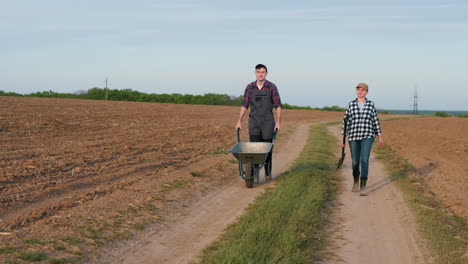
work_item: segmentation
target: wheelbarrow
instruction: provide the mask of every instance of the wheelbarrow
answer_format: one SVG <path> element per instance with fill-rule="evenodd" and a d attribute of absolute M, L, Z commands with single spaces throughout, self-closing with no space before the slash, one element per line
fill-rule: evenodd
<path fill-rule="evenodd" d="M 229 150 L 239 162 L 239 173 L 241 178 L 245 180 L 245 184 L 247 188 L 252 188 L 255 180 L 259 183 L 259 177 L 261 169 L 265 167 L 265 179 L 267 182 L 271 181 L 272 175 L 272 162 L 266 163 L 268 156 L 273 153 L 273 149 L 277 133 L 276 129 L 273 134 L 273 138 L 272 142 L 240 142 L 240 129 L 237 129 L 237 144 L 235 145 Z"/>

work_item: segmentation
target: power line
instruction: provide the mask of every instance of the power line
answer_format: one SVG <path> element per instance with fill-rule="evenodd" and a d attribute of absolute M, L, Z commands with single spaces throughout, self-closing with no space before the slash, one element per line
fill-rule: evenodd
<path fill-rule="evenodd" d="M 108 88 L 108 79 L 106 76 L 105 84 L 106 82 L 105 91 L 105 99 L 107 102 L 108 94 L 107 90 Z"/>
<path fill-rule="evenodd" d="M 414 92 L 413 109 L 413 114 L 417 115 L 419 114 L 418 105 L 418 98 L 417 87 L 415 84 Z"/>

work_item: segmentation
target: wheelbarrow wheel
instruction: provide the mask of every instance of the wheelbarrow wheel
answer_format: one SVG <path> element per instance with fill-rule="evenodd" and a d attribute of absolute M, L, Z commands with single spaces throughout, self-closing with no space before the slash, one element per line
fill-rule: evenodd
<path fill-rule="evenodd" d="M 272 163 L 271 161 L 266 163 L 265 164 L 265 172 L 266 176 L 270 176 L 269 177 L 271 176 L 272 168 Z"/>
<path fill-rule="evenodd" d="M 245 184 L 247 188 L 252 188 L 254 183 L 253 172 L 254 169 L 251 162 L 247 162 L 245 166 Z"/>

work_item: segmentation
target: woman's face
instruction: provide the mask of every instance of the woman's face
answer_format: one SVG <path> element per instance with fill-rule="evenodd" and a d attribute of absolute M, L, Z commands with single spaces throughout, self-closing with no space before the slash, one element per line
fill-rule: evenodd
<path fill-rule="evenodd" d="M 361 87 L 360 87 L 356 89 L 356 91 L 358 98 L 365 98 L 368 92 L 367 90 Z"/>

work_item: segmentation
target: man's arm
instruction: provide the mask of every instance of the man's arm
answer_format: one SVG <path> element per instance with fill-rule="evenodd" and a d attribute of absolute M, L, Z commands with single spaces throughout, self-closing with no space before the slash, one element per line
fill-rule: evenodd
<path fill-rule="evenodd" d="M 277 117 L 277 121 L 275 127 L 275 131 L 277 128 L 278 132 L 281 128 L 281 118 L 282 108 L 281 106 L 276 108 Z"/>
<path fill-rule="evenodd" d="M 238 129 L 242 129 L 242 127 L 241 123 L 244 116 L 247 110 L 247 108 L 243 106 L 242 106 L 240 110 L 239 118 L 236 125 L 236 130 Z"/>
<path fill-rule="evenodd" d="M 273 105 L 276 107 L 277 119 L 275 127 L 275 130 L 279 130 L 278 131 L 281 129 L 281 117 L 282 107 L 281 100 L 277 87 L 274 85 L 273 85 L 271 94 L 272 100 Z"/>
<path fill-rule="evenodd" d="M 238 129 L 242 129 L 242 127 L 241 123 L 244 116 L 249 106 L 250 102 L 250 91 L 249 86 L 248 84 L 245 90 L 242 105 L 240 111 L 239 118 L 236 124 L 236 130 Z"/>

